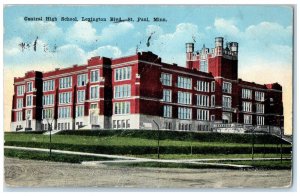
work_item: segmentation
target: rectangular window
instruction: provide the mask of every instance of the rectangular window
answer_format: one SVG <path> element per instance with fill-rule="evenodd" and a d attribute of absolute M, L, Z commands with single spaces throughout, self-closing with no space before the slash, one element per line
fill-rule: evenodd
<path fill-rule="evenodd" d="M 59 93 L 59 104 L 68 104 L 72 102 L 71 100 L 72 96 L 72 93 L 70 92 L 65 92 L 63 93 Z"/>
<path fill-rule="evenodd" d="M 130 112 L 130 102 L 115 102 L 114 105 L 114 114 L 129 114 Z"/>
<path fill-rule="evenodd" d="M 90 90 L 91 88 L 90 93 L 90 99 L 98 99 L 99 97 L 99 86 L 91 86 Z"/>
<path fill-rule="evenodd" d="M 33 82 L 28 82 L 27 85 L 27 92 L 32 92 L 33 88 L 32 90 L 33 84 Z"/>
<path fill-rule="evenodd" d="M 203 81 L 197 81 L 197 91 L 208 92 L 209 92 L 209 82 Z"/>
<path fill-rule="evenodd" d="M 115 81 L 130 80 L 131 78 L 131 67 L 122 67 L 124 68 L 119 68 L 115 69 Z"/>
<path fill-rule="evenodd" d="M 54 82 L 54 80 L 46 80 L 48 81 L 43 81 L 43 92 L 52 91 L 53 91 L 55 87 Z"/>
<path fill-rule="evenodd" d="M 224 108 L 231 108 L 231 97 L 229 96 L 223 96 L 223 100 L 222 104 Z"/>
<path fill-rule="evenodd" d="M 242 98 L 245 99 L 252 99 L 252 90 L 248 89 L 242 89 Z"/>
<path fill-rule="evenodd" d="M 28 106 L 32 106 L 33 102 L 32 97 L 32 95 L 28 95 L 27 97 L 26 95 L 26 104 L 27 108 Z"/>
<path fill-rule="evenodd" d="M 54 114 L 53 116 L 53 109 L 43 109 L 42 112 L 42 118 L 45 119 L 49 118 L 53 118 Z"/>
<path fill-rule="evenodd" d="M 17 121 L 23 121 L 22 112 L 22 111 L 18 112 L 17 113 Z"/>
<path fill-rule="evenodd" d="M 98 108 L 98 104 L 94 103 L 90 105 L 90 109 L 97 109 Z"/>
<path fill-rule="evenodd" d="M 202 106 L 209 107 L 209 96 L 205 95 L 196 95 L 197 99 L 197 104 L 198 106 Z"/>
<path fill-rule="evenodd" d="M 215 95 L 212 95 L 211 98 L 211 107 L 214 107 L 215 105 Z"/>
<path fill-rule="evenodd" d="M 21 86 L 17 86 L 17 95 L 19 96 L 24 94 L 25 90 L 25 85 L 19 85 Z"/>
<path fill-rule="evenodd" d="M 244 102 L 246 101 L 242 102 L 243 111 L 246 112 L 252 112 L 252 103 L 250 102 Z"/>
<path fill-rule="evenodd" d="M 84 116 L 84 105 L 80 105 L 76 106 L 76 117 L 80 117 Z"/>
<path fill-rule="evenodd" d="M 258 101 L 264 101 L 264 92 L 262 92 L 256 91 L 255 94 L 255 100 Z"/>
<path fill-rule="evenodd" d="M 197 120 L 208 121 L 209 121 L 209 110 L 207 110 L 197 109 Z"/>
<path fill-rule="evenodd" d="M 58 110 L 58 118 L 70 118 L 71 116 L 71 107 L 59 107 Z"/>
<path fill-rule="evenodd" d="M 172 86 L 172 75 L 171 74 L 163 73 L 161 75 L 162 84 L 166 86 Z"/>
<path fill-rule="evenodd" d="M 181 119 L 192 119 L 192 110 L 191 108 L 179 107 L 178 108 L 178 118 Z"/>
<path fill-rule="evenodd" d="M 78 87 L 83 86 L 85 86 L 87 82 L 88 76 L 87 78 L 87 74 L 79 74 L 81 75 L 77 75 L 77 85 Z"/>
<path fill-rule="evenodd" d="M 223 87 L 222 85 L 223 93 L 227 93 L 231 94 L 232 92 L 232 84 L 228 82 L 223 82 Z"/>
<path fill-rule="evenodd" d="M 77 91 L 77 103 L 81 103 L 85 101 L 85 90 L 81 90 Z"/>
<path fill-rule="evenodd" d="M 170 90 L 164 89 L 163 92 L 163 101 L 166 102 L 172 102 L 172 90 Z"/>
<path fill-rule="evenodd" d="M 23 98 L 19 99 L 17 99 L 17 109 L 24 107 L 23 106 Z"/>
<path fill-rule="evenodd" d="M 91 71 L 90 75 L 91 73 L 91 82 L 98 82 L 99 80 L 99 70 L 94 70 L 92 71 Z"/>
<path fill-rule="evenodd" d="M 53 105 L 54 103 L 54 95 L 52 94 L 48 95 L 43 95 L 43 105 Z"/>
<path fill-rule="evenodd" d="M 164 105 L 164 117 L 168 118 L 172 118 L 172 106 L 170 106 Z"/>
<path fill-rule="evenodd" d="M 252 124 L 252 115 L 244 115 L 244 124 Z"/>
<path fill-rule="evenodd" d="M 115 99 L 120 98 L 127 98 L 131 96 L 131 86 L 130 84 L 126 84 L 126 85 L 115 86 L 114 89 L 114 97 Z"/>
<path fill-rule="evenodd" d="M 191 93 L 178 91 L 178 103 L 185 104 L 186 104 L 190 105 L 192 102 L 192 95 Z"/>
<path fill-rule="evenodd" d="M 264 117 L 262 116 L 257 116 L 257 125 L 264 125 Z"/>
<path fill-rule="evenodd" d="M 215 81 L 212 81 L 211 84 L 211 92 L 215 92 Z"/>
<path fill-rule="evenodd" d="M 200 63 L 200 71 L 208 73 L 208 65 L 207 60 L 201 60 Z"/>
<path fill-rule="evenodd" d="M 59 87 L 60 89 L 71 88 L 72 84 L 72 77 L 70 76 L 68 77 L 60 78 L 59 81 Z"/>
<path fill-rule="evenodd" d="M 178 76 L 177 87 L 187 89 L 192 89 L 192 80 L 193 79 L 189 78 Z"/>
<path fill-rule="evenodd" d="M 264 113 L 264 104 L 261 104 L 257 103 L 256 106 L 256 113 Z"/>

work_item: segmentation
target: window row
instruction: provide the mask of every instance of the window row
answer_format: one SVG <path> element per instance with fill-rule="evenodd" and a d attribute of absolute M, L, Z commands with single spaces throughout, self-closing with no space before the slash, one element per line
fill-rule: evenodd
<path fill-rule="evenodd" d="M 71 88 L 72 86 L 72 77 L 70 76 L 68 77 L 60 78 L 59 81 L 59 87 L 60 89 Z"/>
<path fill-rule="evenodd" d="M 181 119 L 192 119 L 192 110 L 191 108 L 179 107 L 178 108 L 178 118 Z"/>
<path fill-rule="evenodd" d="M 204 106 L 209 107 L 209 96 L 205 95 L 196 95 L 197 99 L 197 105 L 200 106 Z"/>
<path fill-rule="evenodd" d="M 250 102 L 242 102 L 242 108 L 244 112 L 252 112 L 252 103 Z"/>
<path fill-rule="evenodd" d="M 209 82 L 203 81 L 197 81 L 197 91 L 208 92 L 209 92 Z"/>
<path fill-rule="evenodd" d="M 131 86 L 130 84 L 126 84 L 126 85 L 115 86 L 114 89 L 114 98 L 126 98 L 131 96 Z"/>
<path fill-rule="evenodd" d="M 42 112 L 42 118 L 45 119 L 53 119 L 54 117 L 53 113 L 53 109 L 43 109 Z M 50 123 L 49 121 L 48 123 Z"/>
<path fill-rule="evenodd" d="M 54 80 L 46 80 L 48 81 L 43 81 L 43 92 L 52 91 L 53 91 L 55 87 L 55 84 Z"/>
<path fill-rule="evenodd" d="M 255 94 L 255 100 L 258 101 L 262 101 L 263 103 L 264 99 L 264 92 L 262 92 L 256 91 Z"/>
<path fill-rule="evenodd" d="M 71 107 L 59 107 L 58 110 L 58 118 L 70 118 L 71 116 Z"/>
<path fill-rule="evenodd" d="M 129 114 L 130 112 L 130 102 L 118 102 L 114 103 L 114 114 Z"/>
<path fill-rule="evenodd" d="M 183 104 L 188 104 L 188 105 L 192 104 L 192 95 L 191 93 L 178 91 L 178 103 Z"/>
<path fill-rule="evenodd" d="M 72 96 L 72 93 L 70 92 L 65 92 L 63 93 L 59 93 L 59 104 L 68 104 L 72 102 L 71 100 Z"/>
<path fill-rule="evenodd" d="M 252 99 L 252 90 L 248 89 L 242 89 L 242 98 L 245 99 Z"/>
<path fill-rule="evenodd" d="M 54 95 L 52 94 L 48 95 L 44 95 L 43 98 L 43 105 L 53 105 L 54 103 Z"/>
<path fill-rule="evenodd" d="M 115 81 L 119 81 L 132 79 L 131 78 L 131 68 L 130 66 L 128 67 L 119 68 L 115 69 Z"/>
<path fill-rule="evenodd" d="M 130 121 L 129 119 L 125 119 L 123 120 L 113 120 L 113 129 L 119 129 L 130 128 Z"/>
<path fill-rule="evenodd" d="M 183 76 L 178 76 L 177 87 L 187 89 L 192 89 L 192 80 L 191 78 L 181 77 Z"/>
<path fill-rule="evenodd" d="M 76 106 L 76 117 L 80 117 L 84 116 L 84 105 L 80 105 Z"/>
<path fill-rule="evenodd" d="M 197 109 L 197 120 L 208 121 L 209 121 L 210 117 L 209 119 L 209 110 L 207 110 Z"/>

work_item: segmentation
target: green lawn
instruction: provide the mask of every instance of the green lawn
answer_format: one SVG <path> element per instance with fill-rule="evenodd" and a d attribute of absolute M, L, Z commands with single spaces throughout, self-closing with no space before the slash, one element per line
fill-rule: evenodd
<path fill-rule="evenodd" d="M 24 159 L 41 160 L 59 162 L 77 163 L 81 163 L 83 161 L 94 161 L 115 160 L 111 158 L 100 157 L 88 156 L 75 155 L 67 154 L 51 153 L 51 158 L 49 152 L 28 151 L 23 150 L 9 149 L 5 149 L 4 152 L 5 157 L 10 157 Z"/>
<path fill-rule="evenodd" d="M 160 159 L 225 159 L 225 158 L 229 159 L 234 158 L 252 158 L 252 154 L 160 154 Z M 270 154 L 272 153 L 267 154 L 257 153 L 259 154 L 254 154 L 254 158 L 280 158 L 281 156 L 281 154 L 280 153 L 276 154 Z M 126 155 L 135 157 L 144 158 L 156 159 L 157 158 L 157 154 L 146 154 L 142 155 Z M 291 154 L 283 154 L 283 158 L 291 158 Z"/>
<path fill-rule="evenodd" d="M 103 137 L 95 136 L 68 135 L 52 135 L 52 143 L 74 144 L 89 145 L 115 146 L 157 146 L 157 140 L 131 137 L 111 136 L 101 136 Z M 160 146 L 178 146 L 187 147 L 191 146 L 196 147 L 208 147 L 212 146 L 233 147 L 237 146 L 242 147 L 247 147 L 251 145 L 246 143 L 234 143 L 212 142 L 184 141 L 172 140 L 169 139 L 165 140 L 160 140 Z M 49 143 L 49 136 L 45 135 L 33 134 L 22 134 L 5 134 L 4 141 L 28 142 L 36 142 Z M 256 147 L 278 147 L 278 144 L 255 144 Z M 284 147 L 288 147 L 291 145 L 283 144 Z"/>

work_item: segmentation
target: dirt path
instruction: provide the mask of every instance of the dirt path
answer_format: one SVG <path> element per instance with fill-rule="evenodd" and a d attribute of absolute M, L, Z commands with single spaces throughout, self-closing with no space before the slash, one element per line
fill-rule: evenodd
<path fill-rule="evenodd" d="M 137 168 L 110 166 L 101 165 L 91 166 L 76 164 L 48 162 L 43 161 L 23 160 L 11 158 L 5 158 L 5 177 L 6 187 L 89 187 L 116 188 L 120 187 L 125 188 L 202 188 L 220 188 L 231 187 L 235 188 L 242 187 L 267 188 L 274 187 L 288 187 L 291 183 L 291 170 L 277 170 L 261 171 L 249 170 L 245 171 L 241 170 L 211 169 L 186 169 L 152 168 Z"/>

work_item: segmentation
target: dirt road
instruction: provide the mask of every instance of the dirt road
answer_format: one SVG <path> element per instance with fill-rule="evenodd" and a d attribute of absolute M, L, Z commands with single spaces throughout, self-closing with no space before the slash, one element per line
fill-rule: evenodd
<path fill-rule="evenodd" d="M 241 170 L 213 169 L 188 169 L 154 168 L 140 168 L 122 167 L 101 165 L 93 166 L 89 166 L 77 164 L 61 163 L 27 160 L 23 160 L 11 158 L 5 158 L 5 179 L 6 187 L 10 188 L 15 187 L 88 187 L 111 188 L 201 188 L 221 188 L 230 187 L 234 188 L 245 187 L 261 188 L 280 187 L 288 187 L 291 183 L 291 179 L 292 175 L 290 170 L 277 170 L 261 171 L 249 170 L 245 171 Z"/>

